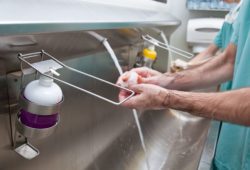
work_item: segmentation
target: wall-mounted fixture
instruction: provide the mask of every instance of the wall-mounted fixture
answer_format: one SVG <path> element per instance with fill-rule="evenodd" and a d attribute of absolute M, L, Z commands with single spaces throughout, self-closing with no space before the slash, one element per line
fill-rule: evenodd
<path fill-rule="evenodd" d="M 183 57 L 188 60 L 189 60 L 194 56 L 193 54 L 188 52 L 175 47 L 171 46 L 167 43 L 166 44 L 166 40 L 164 43 L 157 40 L 151 36 L 149 35 L 143 35 L 142 37 L 145 41 L 154 45 L 155 46 L 166 50 L 169 51 L 170 57 L 171 55 L 172 56 L 172 52 L 173 53 L 176 54 L 181 57 Z M 181 63 L 179 62 L 175 62 L 178 61 L 183 61 L 183 63 L 187 63 L 185 61 L 178 59 L 176 61 L 172 61 L 172 58 L 173 57 L 171 57 L 169 61 L 170 61 L 169 66 L 170 67 L 177 67 L 175 66 L 180 67 L 175 64 Z M 169 68 L 169 72 L 170 70 L 170 68 Z"/>
<path fill-rule="evenodd" d="M 193 53 L 198 53 L 202 51 L 211 43 L 212 43 L 214 38 L 221 28 L 223 23 L 224 19 L 218 18 L 200 18 L 198 19 L 192 19 L 188 21 L 187 32 L 187 41 L 189 45 L 193 47 Z"/>
<path fill-rule="evenodd" d="M 60 110 L 60 107 L 63 102 L 63 96 L 62 91 L 58 85 L 53 81 L 55 80 L 68 86 L 76 89 L 96 97 L 100 99 L 115 105 L 119 105 L 126 101 L 134 95 L 133 91 L 115 84 L 102 79 L 81 71 L 77 70 L 66 65 L 52 56 L 48 53 L 42 50 L 41 52 L 37 52 L 26 54 L 19 54 L 18 57 L 20 61 L 22 74 L 28 69 L 23 69 L 23 64 L 27 64 L 31 69 L 30 73 L 40 75 L 39 79 L 30 82 L 21 93 L 19 102 L 20 104 L 20 110 L 17 115 L 16 122 L 16 130 L 26 138 L 25 142 L 20 145 L 16 147 L 16 141 L 15 137 L 13 142 L 15 147 L 15 151 L 22 156 L 27 159 L 31 159 L 39 155 L 39 150 L 37 149 L 28 142 L 28 138 L 43 138 L 48 136 L 53 133 L 58 123 L 60 118 L 59 114 Z M 74 85 L 59 78 L 60 74 L 56 70 L 65 68 L 73 72 L 87 76 L 101 82 L 126 91 L 131 94 L 127 98 L 121 101 L 115 101 L 108 98 Z M 30 59 L 40 59 L 41 61 L 31 63 Z M 21 86 L 23 86 L 22 82 L 24 77 L 22 75 Z M 46 60 L 43 58 L 47 58 Z"/>
<path fill-rule="evenodd" d="M 59 115 L 60 107 L 63 101 L 63 97 L 62 92 L 60 88 L 57 84 L 53 82 L 53 79 L 41 75 L 39 80 L 35 80 L 31 82 L 25 87 L 24 92 L 20 96 L 20 105 L 21 109 L 17 117 L 17 127 L 18 131 L 26 137 L 33 138 L 40 138 L 45 137 L 52 133 L 58 123 L 59 119 Z"/>
<path fill-rule="evenodd" d="M 147 67 L 152 68 L 152 67 L 155 62 L 157 58 L 157 51 L 156 53 L 154 44 L 148 43 L 148 42 L 143 46 L 147 46 L 146 47 L 142 49 L 143 50 L 139 52 L 136 57 L 136 61 L 134 65 L 134 67 Z"/>
<path fill-rule="evenodd" d="M 171 46 L 159 41 L 151 36 L 149 35 L 144 35 L 142 36 L 143 40 L 144 40 L 156 46 L 157 47 L 161 48 L 176 54 L 187 59 L 191 59 L 194 55 L 193 54 L 180 49 L 176 47 Z"/>
<path fill-rule="evenodd" d="M 68 66 L 63 63 L 48 53 L 42 50 L 41 52 L 37 52 L 26 54 L 19 54 L 18 58 L 19 58 L 21 62 L 25 63 L 35 70 L 41 75 L 43 75 L 43 76 L 57 81 L 71 87 L 91 95 L 110 103 L 116 105 L 120 105 L 124 102 L 126 101 L 134 95 L 134 92 L 131 90 L 120 86 L 100 78 L 94 76 L 84 72 L 78 70 Z M 126 91 L 130 93 L 128 97 L 121 101 L 116 101 L 109 99 L 108 98 L 92 92 L 83 88 L 74 85 L 59 78 L 60 74 L 55 71 L 58 69 L 63 69 L 63 68 L 73 72 L 79 74 L 89 77 L 106 84 L 113 86 L 114 88 L 118 88 Z M 49 58 L 49 60 L 43 60 L 39 62 L 33 63 L 29 62 L 27 59 L 39 57 L 41 56 Z M 48 74 L 47 70 L 49 70 L 56 76 L 52 76 L 51 74 Z"/>

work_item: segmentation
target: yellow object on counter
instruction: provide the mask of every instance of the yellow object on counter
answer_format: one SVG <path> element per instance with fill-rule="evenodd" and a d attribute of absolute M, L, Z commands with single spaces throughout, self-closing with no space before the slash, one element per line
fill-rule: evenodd
<path fill-rule="evenodd" d="M 143 57 L 153 60 L 156 60 L 157 56 L 157 55 L 156 51 L 146 48 L 143 50 Z"/>

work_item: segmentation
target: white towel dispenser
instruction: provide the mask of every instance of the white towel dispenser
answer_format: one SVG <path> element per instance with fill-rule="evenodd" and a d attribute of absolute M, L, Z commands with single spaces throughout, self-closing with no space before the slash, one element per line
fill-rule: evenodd
<path fill-rule="evenodd" d="M 191 19 L 188 21 L 187 30 L 187 41 L 189 44 L 193 49 L 193 53 L 198 53 L 202 51 L 211 43 L 212 43 L 216 35 L 220 30 L 223 24 L 224 19 L 222 18 L 200 18 L 198 19 Z"/>

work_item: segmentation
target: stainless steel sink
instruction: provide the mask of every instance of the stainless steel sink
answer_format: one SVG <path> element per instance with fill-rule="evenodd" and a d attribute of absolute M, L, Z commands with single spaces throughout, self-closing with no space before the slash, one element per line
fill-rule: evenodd
<path fill-rule="evenodd" d="M 150 167 L 151 170 L 194 170 L 198 168 L 205 141 L 207 136 L 207 131 L 210 124 L 208 120 L 192 116 L 186 113 L 173 110 L 166 110 L 162 111 L 148 111 L 141 114 L 140 119 L 146 144 L 147 151 L 147 155 L 145 155 L 141 147 L 137 130 L 134 125 L 126 130 L 101 154 L 95 159 L 93 164 L 88 167 L 89 170 L 98 165 L 107 169 L 147 170 L 145 162 L 147 156 Z M 116 155 L 122 148 L 123 154 Z M 108 162 L 113 162 L 110 164 L 106 162 Z M 119 160 L 116 160 L 118 156 Z"/>
<path fill-rule="evenodd" d="M 46 169 L 61 170 L 147 170 L 145 159 L 147 158 L 150 166 L 150 170 L 194 170 L 199 168 L 201 162 L 205 163 L 209 168 L 209 160 L 211 163 L 215 144 L 208 147 L 209 152 L 205 152 L 207 138 L 210 125 L 210 120 L 192 116 L 189 114 L 174 110 L 150 111 L 139 113 L 140 121 L 146 145 L 147 155 L 143 151 L 134 118 L 131 110 L 119 106 L 115 106 L 60 84 L 64 93 L 65 101 L 62 110 L 60 123 L 54 134 L 47 138 L 41 140 L 35 139 L 30 139 L 30 142 L 40 150 L 40 155 L 34 159 L 30 160 L 25 160 L 14 152 L 10 146 L 11 142 L 10 138 L 9 117 L 4 111 L 1 111 L 0 118 L 0 170 L 42 170 Z M 17 52 L 28 52 L 39 49 L 42 47 L 50 53 L 56 56 L 62 57 L 65 63 L 78 69 L 113 82 L 117 79 L 118 73 L 114 67 L 113 63 L 108 54 L 102 51 L 101 47 L 96 45 L 95 40 L 83 33 L 63 33 L 65 34 L 43 35 L 34 35 L 32 40 L 36 41 L 36 45 L 28 47 L 11 47 L 2 45 L 0 49 L 1 59 L 8 64 L 8 72 L 18 71 L 18 61 L 15 59 Z M 117 91 L 113 90 L 85 77 L 82 77 L 61 71 L 64 79 L 82 87 L 95 91 L 111 98 L 117 98 Z M 116 45 L 116 53 L 125 70 L 130 67 L 129 63 L 133 63 L 136 46 L 133 46 L 134 50 L 131 50 L 131 46 L 121 45 L 124 41 Z M 5 84 L 8 79 L 9 95 L 13 95 L 20 85 L 20 77 L 8 76 L 7 80 L 4 73 L 0 78 L 0 83 L 2 91 L 1 96 L 7 93 Z M 86 39 L 90 41 L 88 47 L 89 51 L 85 48 L 81 49 L 80 41 Z M 14 109 L 15 100 L 11 100 L 12 120 L 16 116 Z M 71 37 L 69 41 L 62 41 L 65 37 Z M 91 53 L 95 46 L 99 49 Z M 6 39 L 13 39 L 13 37 L 3 37 Z M 110 39 L 118 37 L 114 34 Z M 71 41 L 78 45 L 73 46 Z M 135 36 L 130 40 L 139 38 Z M 78 36 L 84 36 L 78 40 Z M 5 107 L 6 103 L 0 106 Z M 214 143 L 215 139 L 209 144 Z"/>

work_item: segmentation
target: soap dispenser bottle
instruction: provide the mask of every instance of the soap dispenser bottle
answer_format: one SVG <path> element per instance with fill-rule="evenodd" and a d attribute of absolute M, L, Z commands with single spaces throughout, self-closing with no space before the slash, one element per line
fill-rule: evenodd
<path fill-rule="evenodd" d="M 146 67 L 152 68 L 152 66 L 156 60 L 157 58 L 157 54 L 155 50 L 155 46 L 154 45 L 150 45 L 149 47 L 144 49 L 143 52 L 143 66 Z"/>
<path fill-rule="evenodd" d="M 29 83 L 24 90 L 24 91 L 21 98 L 22 98 L 21 103 L 26 103 L 21 105 L 20 115 L 20 119 L 21 123 L 30 128 L 41 129 L 48 128 L 52 127 L 56 125 L 59 119 L 59 110 L 58 106 L 59 106 L 63 99 L 63 94 L 61 88 L 55 83 L 54 83 L 53 79 L 43 75 L 41 75 L 39 79 L 40 80 L 35 80 Z"/>
<path fill-rule="evenodd" d="M 55 83 L 54 82 L 52 78 L 47 77 L 43 75 L 41 75 L 39 79 L 40 80 L 35 80 L 29 83 L 26 87 L 24 91 L 24 97 L 34 103 L 46 106 L 51 106 L 58 103 L 62 100 L 62 91 L 60 87 Z"/>

